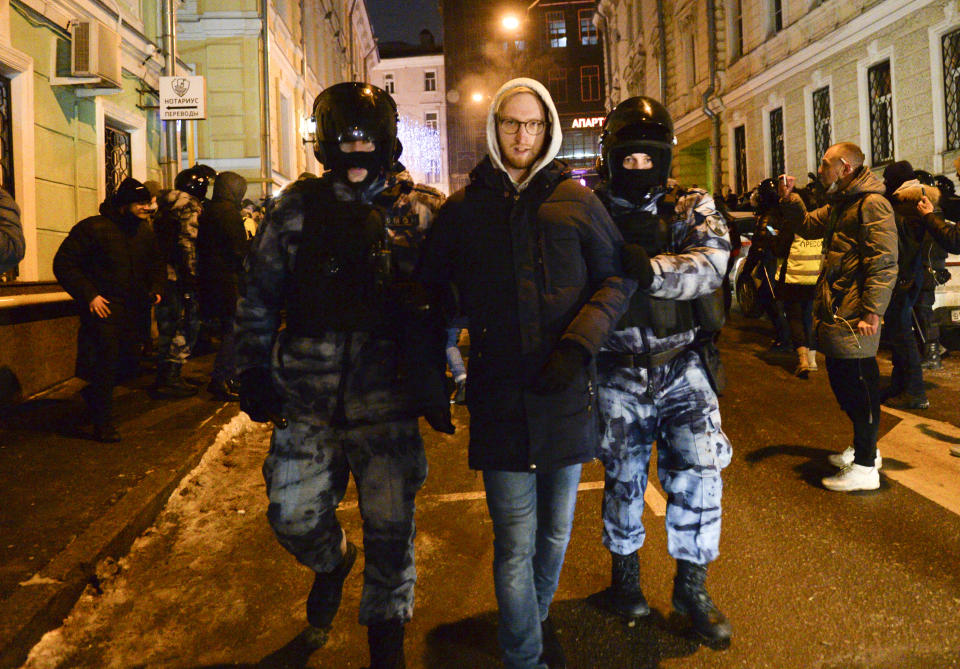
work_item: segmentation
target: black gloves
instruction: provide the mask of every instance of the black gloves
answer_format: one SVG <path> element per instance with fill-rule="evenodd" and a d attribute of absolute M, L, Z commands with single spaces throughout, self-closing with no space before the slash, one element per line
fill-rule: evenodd
<path fill-rule="evenodd" d="M 570 386 L 579 371 L 583 369 L 589 360 L 589 354 L 583 347 L 569 340 L 562 340 L 551 354 L 547 362 L 541 371 L 533 386 L 533 391 L 542 394 L 547 394 L 561 392 Z"/>
<path fill-rule="evenodd" d="M 948 282 L 951 278 L 951 273 L 946 269 L 938 269 L 934 271 L 934 276 L 935 280 L 938 285 L 942 285 Z"/>
<path fill-rule="evenodd" d="M 652 284 L 654 276 L 654 271 L 647 252 L 643 246 L 633 243 L 624 243 L 621 249 L 621 260 L 624 273 L 626 277 L 637 280 L 639 289 L 646 289 Z"/>
<path fill-rule="evenodd" d="M 269 369 L 263 368 L 253 368 L 243 371 L 239 376 L 240 388 L 239 392 L 241 410 L 247 413 L 254 422 L 273 422 L 277 428 L 282 429 L 286 427 L 286 421 L 282 416 L 282 401 L 273 384 Z"/>

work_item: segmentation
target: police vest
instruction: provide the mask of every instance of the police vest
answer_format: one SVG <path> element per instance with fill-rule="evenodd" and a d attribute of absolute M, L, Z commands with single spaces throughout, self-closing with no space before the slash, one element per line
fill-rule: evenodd
<path fill-rule="evenodd" d="M 386 313 L 388 307 L 387 292 L 392 279 L 385 215 L 381 208 L 357 202 L 344 202 L 336 199 L 331 183 L 325 178 L 307 183 L 303 195 L 303 226 L 292 274 L 286 293 L 287 327 L 293 335 L 307 337 L 319 337 L 330 331 L 345 332 L 362 331 L 390 335 L 382 330 L 389 325 Z"/>
<path fill-rule="evenodd" d="M 811 285 L 816 284 L 820 270 L 823 239 L 805 239 L 797 235 L 793 239 L 786 262 L 783 278 L 784 284 Z"/>

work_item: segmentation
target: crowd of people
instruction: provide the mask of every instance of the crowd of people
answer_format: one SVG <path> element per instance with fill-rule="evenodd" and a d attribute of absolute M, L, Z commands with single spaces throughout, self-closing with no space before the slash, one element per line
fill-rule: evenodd
<path fill-rule="evenodd" d="M 341 604 L 343 585 L 359 554 L 335 514 L 352 474 L 358 491 L 365 565 L 358 621 L 367 628 L 373 669 L 404 667 L 404 630 L 414 611 L 415 498 L 428 473 L 419 417 L 438 432 L 452 434 L 451 397 L 469 408 L 468 465 L 481 472 L 494 536 L 493 572 L 503 661 L 511 669 L 550 669 L 567 665 L 550 613 L 571 532 L 582 464 L 599 457 L 606 471 L 601 519 L 603 544 L 610 553 L 610 585 L 588 600 L 609 614 L 632 620 L 650 614 L 640 581 L 639 552 L 646 538 L 642 515 L 653 442 L 657 442 L 658 476 L 666 493 L 667 550 L 676 563 L 672 604 L 706 642 L 728 643 L 733 627 L 706 589 L 707 569 L 719 554 L 723 470 L 731 461 L 732 446 L 722 429 L 718 402 L 725 378 L 714 341 L 726 318 L 722 286 L 740 240 L 724 213 L 736 197 L 718 201 L 700 188 L 683 188 L 670 178 L 675 136 L 669 112 L 654 98 L 632 97 L 608 113 L 601 136 L 600 184 L 594 192 L 579 183 L 556 157 L 562 142 L 561 122 L 548 90 L 537 80 L 522 78 L 506 82 L 493 98 L 486 119 L 487 154 L 472 172 L 469 185 L 449 197 L 412 179 L 401 163 L 395 100 L 371 83 L 348 82 L 328 87 L 314 100 L 315 155 L 327 170 L 321 177 L 305 174 L 281 190 L 264 210 L 245 198 L 244 177 L 198 165 L 181 172 L 170 191 L 127 178 L 93 216 L 75 225 L 55 256 L 54 274 L 81 307 L 77 375 L 90 382 L 83 392 L 96 440 L 119 441 L 110 406 L 114 385 L 136 371 L 154 307 L 158 333 L 156 394 L 163 397 L 193 396 L 199 388 L 182 370 L 204 326 L 222 341 L 207 390 L 220 400 L 236 400 L 252 420 L 275 425 L 263 470 L 269 502 L 267 518 L 280 544 L 315 575 L 305 606 L 314 641 L 322 643 Z M 752 197 L 758 219 L 745 268 L 776 331 L 776 349 L 796 352 L 796 376 L 807 379 L 822 352 L 832 389 L 852 424 L 852 446 L 829 457 L 839 471 L 822 482 L 835 491 L 876 489 L 882 460 L 876 446 L 881 401 L 925 409 L 921 368 L 940 363 L 928 313 L 923 360 L 913 334 L 914 308 L 933 303 L 930 288 L 945 277 L 935 249 L 960 250 L 960 234 L 944 215 L 951 194 L 902 161 L 875 176 L 857 145 L 842 141 L 825 151 L 815 183 L 799 193 L 790 174 L 763 180 Z M 895 358 L 891 385 L 880 390 L 877 354 L 884 314 Z M 457 346 L 463 328 L 470 332 L 469 376 Z"/>

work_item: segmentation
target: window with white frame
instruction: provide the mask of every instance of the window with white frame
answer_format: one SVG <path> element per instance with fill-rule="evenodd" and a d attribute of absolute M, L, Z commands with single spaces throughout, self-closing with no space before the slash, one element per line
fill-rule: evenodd
<path fill-rule="evenodd" d="M 395 79 L 393 73 L 385 73 L 384 78 L 384 90 L 391 95 L 395 93 Z"/>
<path fill-rule="evenodd" d="M 548 11 L 546 14 L 546 22 L 547 38 L 549 46 L 553 48 L 562 48 L 567 46 L 566 26 L 564 12 L 562 11 Z"/>
<path fill-rule="evenodd" d="M 776 177 L 785 173 L 783 114 L 783 106 L 769 111 L 770 158 L 771 156 L 771 162 L 770 166 L 771 172 L 770 177 Z"/>
<path fill-rule="evenodd" d="M 734 161 L 735 185 L 737 193 L 741 195 L 748 191 L 747 174 L 747 161 L 745 131 L 745 126 L 741 125 L 734 128 Z"/>
<path fill-rule="evenodd" d="M 944 95 L 944 105 L 946 136 L 946 150 L 953 150 L 960 149 L 960 28 L 942 36 L 942 60 Z"/>
<path fill-rule="evenodd" d="M 579 32 L 581 45 L 596 45 L 598 42 L 598 35 L 597 28 L 594 24 L 592 19 L 594 10 L 590 9 L 580 9 L 578 13 Z"/>
<path fill-rule="evenodd" d="M 424 71 L 424 91 L 431 92 L 437 90 L 437 76 L 435 71 Z"/>
<path fill-rule="evenodd" d="M 426 112 L 424 118 L 424 123 L 427 128 L 435 131 L 439 131 L 438 112 Z"/>
<path fill-rule="evenodd" d="M 813 91 L 811 98 L 814 152 L 816 162 L 821 158 L 832 143 L 830 100 L 830 89 L 828 85 Z"/>
<path fill-rule="evenodd" d="M 890 61 L 886 60 L 870 67 L 867 71 L 867 83 L 871 156 L 871 162 L 874 167 L 894 161 L 894 135 L 892 81 Z"/>

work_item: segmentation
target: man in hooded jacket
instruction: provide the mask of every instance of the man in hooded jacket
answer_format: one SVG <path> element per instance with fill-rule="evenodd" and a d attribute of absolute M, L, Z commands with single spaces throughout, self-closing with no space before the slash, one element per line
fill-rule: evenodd
<path fill-rule="evenodd" d="M 221 337 L 221 345 L 215 360 L 208 389 L 218 400 L 237 401 L 233 326 L 239 283 L 243 268 L 243 260 L 248 245 L 241 207 L 247 187 L 246 180 L 237 173 L 225 171 L 215 177 L 212 200 L 204 206 L 199 218 L 197 239 L 198 282 L 201 318 L 212 324 Z"/>
<path fill-rule="evenodd" d="M 461 314 L 469 320 L 471 352 L 465 399 L 470 412 L 469 467 L 481 470 L 494 531 L 494 581 L 500 616 L 499 638 L 507 668 L 564 667 L 563 653 L 548 615 L 570 535 L 581 465 L 597 456 L 598 436 L 594 355 L 613 328 L 635 285 L 620 277 L 619 250 L 622 238 L 597 197 L 569 177 L 565 164 L 554 159 L 562 143 L 560 119 L 547 89 L 536 80 L 521 78 L 507 82 L 495 96 L 488 113 L 486 134 L 489 153 L 471 174 L 471 183 L 447 200 L 427 241 L 420 277 L 432 290 L 442 290 L 450 281 L 459 290 Z"/>
<path fill-rule="evenodd" d="M 853 445 L 828 459 L 841 470 L 821 481 L 827 489 L 837 491 L 878 489 L 881 460 L 876 448 L 880 413 L 879 372 L 876 358 L 880 337 L 881 318 L 890 302 L 898 272 L 897 232 L 892 207 L 884 195 L 884 184 L 864 163 L 864 154 L 857 145 L 844 141 L 827 149 L 818 167 L 818 179 L 827 190 L 828 204 L 809 213 L 798 195 L 793 192 L 795 178 L 786 174 L 780 177 L 781 208 L 787 225 L 802 237 L 810 239 L 823 238 L 823 259 L 814 302 L 814 323 L 819 350 L 824 353 L 830 384 L 839 403 L 853 423 Z"/>
<path fill-rule="evenodd" d="M 153 195 L 138 181 L 128 177 L 119 186 L 116 192 L 100 206 L 100 215 L 84 219 L 75 225 L 56 253 L 53 264 L 54 274 L 65 290 L 77 301 L 80 313 L 76 375 L 90 383 L 81 391 L 93 423 L 95 440 L 114 443 L 121 438 L 112 421 L 112 392 L 118 381 L 135 373 L 137 368 L 140 324 L 151 303 L 159 303 L 163 279 L 162 266 L 156 240 L 150 223 L 153 211 Z"/>

